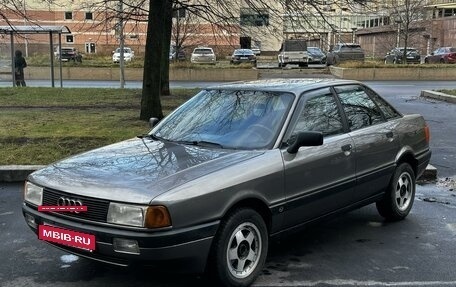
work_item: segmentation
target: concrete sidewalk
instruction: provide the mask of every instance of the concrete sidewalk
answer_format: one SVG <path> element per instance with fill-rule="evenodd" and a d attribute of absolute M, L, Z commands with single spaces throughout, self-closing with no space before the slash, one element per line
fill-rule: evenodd
<path fill-rule="evenodd" d="M 0 182 L 15 182 L 24 181 L 30 173 L 43 167 L 43 165 L 10 165 L 6 166 L 0 166 Z M 437 179 L 437 170 L 433 165 L 428 165 L 425 171 L 422 176 L 417 181 L 433 181 Z"/>

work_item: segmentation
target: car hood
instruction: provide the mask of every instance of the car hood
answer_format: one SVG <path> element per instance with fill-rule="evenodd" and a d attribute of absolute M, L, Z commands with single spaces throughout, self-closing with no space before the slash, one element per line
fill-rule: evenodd
<path fill-rule="evenodd" d="M 147 204 L 155 197 L 171 189 L 198 178 L 224 168 L 257 156 L 264 153 L 263 151 L 241 151 L 222 149 L 217 149 L 186 145 L 169 142 L 156 141 L 146 138 L 136 138 L 87 152 L 55 163 L 33 173 L 29 176 L 28 180 L 45 187 L 79 195 L 125 202 Z"/>

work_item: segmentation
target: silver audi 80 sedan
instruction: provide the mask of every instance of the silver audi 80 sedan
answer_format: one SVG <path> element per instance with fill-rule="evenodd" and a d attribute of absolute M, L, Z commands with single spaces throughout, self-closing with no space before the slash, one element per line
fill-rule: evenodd
<path fill-rule="evenodd" d="M 408 216 L 414 202 L 416 178 L 421 175 L 430 159 L 429 130 L 422 116 L 401 114 L 370 88 L 357 81 L 312 79 L 294 80 L 288 79 L 232 83 L 203 90 L 158 123 L 148 134 L 77 155 L 53 164 L 30 175 L 25 184 L 23 211 L 26 222 L 41 240 L 76 255 L 122 266 L 138 263 L 192 272 L 204 272 L 224 286 L 249 286 L 260 273 L 265 263 L 269 240 L 304 226 L 308 223 L 375 202 L 380 214 L 388 220 L 399 220 Z M 85 207 L 85 211 L 38 211 L 49 206 L 64 208 Z"/>

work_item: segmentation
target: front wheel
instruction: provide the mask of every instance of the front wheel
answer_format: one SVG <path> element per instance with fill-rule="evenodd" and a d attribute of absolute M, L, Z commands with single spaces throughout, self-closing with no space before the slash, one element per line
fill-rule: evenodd
<path fill-rule="evenodd" d="M 251 285 L 261 272 L 265 262 L 268 249 L 268 236 L 266 224 L 261 216 L 256 211 L 246 208 L 242 208 L 236 210 L 228 215 L 222 222 L 213 243 L 210 260 L 208 266 L 209 275 L 213 277 L 221 286 L 247 286 Z"/>
<path fill-rule="evenodd" d="M 415 194 L 415 174 L 411 166 L 407 163 L 402 163 L 397 167 L 384 198 L 376 203 L 377 209 L 381 216 L 388 220 L 402 220 L 408 215 L 413 205 Z"/>

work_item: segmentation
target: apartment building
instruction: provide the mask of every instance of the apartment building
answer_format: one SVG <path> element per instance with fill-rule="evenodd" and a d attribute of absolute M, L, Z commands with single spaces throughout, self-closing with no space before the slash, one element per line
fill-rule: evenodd
<path fill-rule="evenodd" d="M 236 47 L 258 46 L 265 54 L 277 53 L 284 38 L 304 38 L 311 44 L 328 51 L 336 42 L 360 42 L 368 56 L 380 57 L 391 48 L 404 44 L 404 33 L 410 34 L 408 38 L 408 46 L 414 46 L 425 53 L 436 47 L 445 45 L 456 46 L 456 4 L 450 1 L 426 0 L 394 0 L 363 2 L 368 4 L 349 3 L 345 1 L 322 1 L 323 5 L 317 6 L 296 6 L 299 1 L 259 1 L 235 0 L 227 1 L 205 0 L 188 0 L 187 5 L 197 4 L 202 6 L 206 5 L 213 15 L 209 15 L 202 9 L 197 16 L 191 9 L 176 7 L 173 19 L 173 38 L 188 48 L 200 45 L 212 46 L 221 53 L 228 54 Z M 27 0 L 20 8 L 26 19 L 17 13 L 7 13 L 8 22 L 4 19 L 0 19 L 0 25 L 46 25 L 67 26 L 71 32 L 62 36 L 62 46 L 75 46 L 84 53 L 110 54 L 119 44 L 121 24 L 126 45 L 132 47 L 139 56 L 144 50 L 147 26 L 147 16 L 143 14 L 147 9 L 147 2 L 139 5 L 143 0 L 132 0 L 120 7 L 118 1 L 105 1 L 104 5 L 93 5 L 87 0 L 60 0 L 47 4 L 38 0 Z M 45 35 L 26 35 L 16 37 L 15 42 L 29 53 L 38 53 L 49 50 L 49 38 Z M 0 49 L 9 45 L 9 39 L 0 37 Z M 405 23 L 410 20 L 409 31 L 404 30 Z M 125 21 L 119 21 L 124 16 Z"/>

